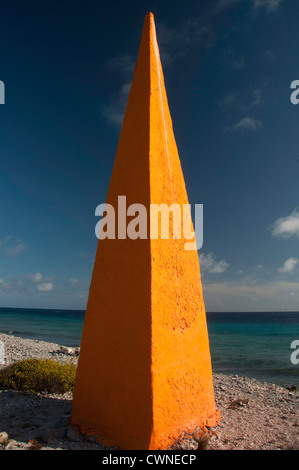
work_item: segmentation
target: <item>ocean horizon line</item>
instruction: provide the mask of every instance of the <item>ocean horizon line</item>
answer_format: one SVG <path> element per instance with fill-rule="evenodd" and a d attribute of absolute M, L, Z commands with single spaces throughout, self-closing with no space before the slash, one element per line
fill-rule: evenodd
<path fill-rule="evenodd" d="M 81 312 L 85 313 L 87 309 L 65 308 L 54 308 L 32 307 L 12 307 L 0 306 L 0 312 L 3 310 L 28 310 L 56 312 Z M 240 314 L 247 314 L 252 313 L 256 314 L 271 313 L 299 313 L 299 310 L 261 310 L 257 311 L 251 310 L 234 310 L 236 311 L 230 310 L 221 311 L 213 310 L 206 310 L 206 314 L 218 313 L 229 314 L 235 313 Z"/>

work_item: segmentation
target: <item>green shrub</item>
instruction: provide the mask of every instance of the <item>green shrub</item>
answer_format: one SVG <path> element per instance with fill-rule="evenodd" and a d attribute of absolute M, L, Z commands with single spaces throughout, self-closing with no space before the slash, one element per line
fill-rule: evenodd
<path fill-rule="evenodd" d="M 76 370 L 76 365 L 69 362 L 67 363 L 61 363 L 51 359 L 26 359 L 0 370 L 0 387 L 2 388 L 18 390 L 33 393 L 44 392 L 61 394 L 73 390 L 74 386 Z"/>

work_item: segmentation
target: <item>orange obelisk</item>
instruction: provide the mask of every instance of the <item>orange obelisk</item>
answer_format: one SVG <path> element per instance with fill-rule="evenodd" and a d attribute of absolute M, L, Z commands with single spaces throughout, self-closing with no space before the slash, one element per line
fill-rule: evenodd
<path fill-rule="evenodd" d="M 126 206 L 137 203 L 147 207 L 148 236 L 151 219 L 149 206 L 154 205 L 189 204 L 171 122 L 157 42 L 153 14 L 146 14 L 139 53 L 122 127 L 106 202 L 116 209 L 116 238 L 99 239 L 83 329 L 80 354 L 74 392 L 71 424 L 85 434 L 96 435 L 99 441 L 128 450 L 167 449 L 185 432 L 191 432 L 198 427 L 218 425 L 220 414 L 215 405 L 208 335 L 197 250 L 185 250 L 185 238 L 138 238 L 118 237 L 118 196 L 126 196 Z"/>

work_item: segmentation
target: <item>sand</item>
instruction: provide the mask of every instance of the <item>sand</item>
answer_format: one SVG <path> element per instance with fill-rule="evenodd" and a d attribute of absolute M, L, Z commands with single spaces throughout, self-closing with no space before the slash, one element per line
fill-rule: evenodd
<path fill-rule="evenodd" d="M 214 377 L 214 385 L 216 405 L 223 418 L 218 426 L 208 431 L 207 450 L 299 450 L 299 395 L 280 386 L 237 375 L 226 375 L 216 373 Z M 114 448 L 106 448 L 91 438 L 87 439 L 73 432 L 68 423 L 71 411 L 72 397 L 71 392 L 60 395 L 42 393 L 37 395 L 9 390 L 0 390 L 0 449 L 6 450 L 25 449 L 54 450 L 110 450 Z M 22 359 L 34 357 L 43 358 L 53 358 L 63 362 L 69 360 L 78 361 L 79 348 L 69 348 L 53 343 L 24 339 L 10 335 L 0 334 L 0 340 L 5 344 L 5 365 L 11 364 Z M 199 445 L 187 435 L 185 440 L 179 443 L 176 448 L 194 450 Z"/>

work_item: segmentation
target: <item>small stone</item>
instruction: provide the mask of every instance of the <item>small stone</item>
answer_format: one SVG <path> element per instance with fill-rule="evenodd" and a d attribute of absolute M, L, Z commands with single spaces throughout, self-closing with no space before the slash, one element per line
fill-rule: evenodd
<path fill-rule="evenodd" d="M 91 435 L 93 436 L 89 436 L 87 437 L 87 441 L 93 443 L 97 444 L 98 442 L 97 435 Z"/>
<path fill-rule="evenodd" d="M 8 434 L 5 432 L 1 432 L 0 435 L 0 445 L 6 445 L 8 442 L 8 438 L 9 440 Z"/>
<path fill-rule="evenodd" d="M 185 439 L 182 441 L 180 446 L 180 450 L 197 450 L 199 445 L 197 441 L 197 440 L 191 438 L 189 439 Z"/>
<path fill-rule="evenodd" d="M 65 416 L 61 416 L 55 423 L 54 426 L 55 429 L 65 428 L 66 429 L 68 427 L 69 423 L 69 417 Z"/>
<path fill-rule="evenodd" d="M 67 434 L 66 432 L 67 437 L 70 441 L 79 442 L 80 442 L 84 441 L 84 437 L 80 432 L 76 430 L 70 425 L 69 425 L 67 429 Z"/>
<path fill-rule="evenodd" d="M 66 436 L 67 432 L 67 428 L 65 427 L 61 427 L 59 428 L 50 428 L 42 432 L 40 436 L 40 439 L 45 442 L 49 442 L 58 439 L 62 439 Z"/>
<path fill-rule="evenodd" d="M 73 348 L 62 346 L 61 345 L 60 350 L 59 352 L 69 355 L 73 355 L 74 353 Z"/>

